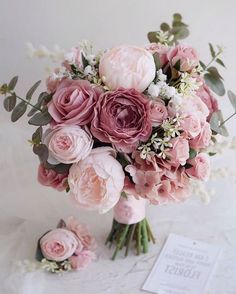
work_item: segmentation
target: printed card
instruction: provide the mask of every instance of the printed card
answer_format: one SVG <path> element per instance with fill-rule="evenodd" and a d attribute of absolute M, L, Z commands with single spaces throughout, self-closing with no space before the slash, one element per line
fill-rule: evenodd
<path fill-rule="evenodd" d="M 143 286 L 143 290 L 159 294 L 206 294 L 206 287 L 215 267 L 220 254 L 222 250 L 222 246 L 214 245 L 173 234 L 170 234 L 151 272 Z"/>

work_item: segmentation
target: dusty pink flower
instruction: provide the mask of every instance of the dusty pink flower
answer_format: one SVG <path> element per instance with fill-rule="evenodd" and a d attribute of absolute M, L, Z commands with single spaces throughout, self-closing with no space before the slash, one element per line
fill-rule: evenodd
<path fill-rule="evenodd" d="M 61 127 L 56 127 L 55 129 L 49 130 L 45 133 L 43 141 L 48 146 L 49 152 L 49 157 L 48 161 L 53 164 L 62 163 L 69 164 L 77 162 L 83 159 L 88 156 L 92 149 L 93 141 L 91 135 L 89 134 L 80 127 L 76 125 L 68 125 Z"/>
<path fill-rule="evenodd" d="M 160 66 L 163 67 L 168 61 L 167 54 L 169 50 L 169 47 L 166 45 L 165 45 L 158 43 L 151 43 L 145 46 L 146 51 L 147 50 L 152 54 L 158 53 L 156 54 L 158 55 L 160 62 Z"/>
<path fill-rule="evenodd" d="M 101 95 L 95 108 L 95 114 L 91 126 L 91 132 L 96 138 L 103 142 L 112 143 L 118 150 L 126 153 L 130 153 L 136 148 L 139 141 L 143 141 L 147 140 L 151 133 L 151 124 L 149 112 L 149 100 L 142 94 L 133 89 L 119 89 L 113 92 L 107 92 Z"/>
<path fill-rule="evenodd" d="M 93 250 L 96 248 L 96 244 L 95 239 L 89 232 L 86 225 L 82 224 L 81 224 L 73 217 L 69 217 L 66 223 L 67 225 L 67 229 L 73 232 L 78 238 L 82 244 L 85 250 Z"/>
<path fill-rule="evenodd" d="M 210 159 L 208 155 L 204 153 L 199 153 L 196 157 L 191 160 L 188 161 L 188 163 L 192 165 L 192 167 L 188 169 L 186 169 L 186 173 L 191 177 L 196 178 L 203 181 L 207 181 L 210 175 Z"/>
<path fill-rule="evenodd" d="M 201 80 L 202 84 L 198 90 L 196 91 L 196 95 L 201 98 L 201 100 L 205 103 L 208 108 L 209 112 L 207 119 L 209 121 L 213 112 L 217 111 L 219 109 L 217 100 L 216 99 L 213 95 L 211 91 L 202 78 Z"/>
<path fill-rule="evenodd" d="M 114 218 L 117 222 L 125 224 L 132 224 L 137 223 L 144 219 L 145 218 L 146 204 L 146 200 L 143 198 L 135 199 L 137 198 L 132 195 L 128 195 L 125 197 L 122 196 L 114 208 Z"/>
<path fill-rule="evenodd" d="M 99 74 L 102 79 L 107 87 L 112 90 L 116 90 L 121 87 L 126 89 L 130 89 L 132 88 L 142 93 L 149 85 L 155 77 L 155 73 L 156 69 L 154 61 L 152 54 L 143 48 L 132 46 L 124 45 L 117 47 L 113 48 L 106 52 L 102 57 L 100 61 L 99 68 Z"/>
<path fill-rule="evenodd" d="M 48 105 L 48 111 L 52 117 L 55 124 L 65 124 L 84 125 L 88 124 L 92 120 L 94 112 L 94 107 L 100 94 L 102 92 L 100 88 L 96 86 L 92 86 L 88 81 L 84 80 L 75 80 L 63 79 L 57 87 L 52 99 Z"/>
<path fill-rule="evenodd" d="M 71 264 L 72 269 L 77 270 L 83 269 L 84 268 L 88 266 L 91 262 L 92 261 L 96 259 L 96 257 L 95 253 L 89 250 L 82 250 L 69 258 L 69 260 Z"/>
<path fill-rule="evenodd" d="M 66 189 L 68 185 L 67 186 L 67 181 L 68 173 L 63 174 L 59 174 L 55 171 L 51 169 L 47 169 L 42 165 L 44 164 L 40 164 L 38 168 L 38 180 L 41 185 L 48 186 L 58 190 L 58 191 L 62 191 Z"/>
<path fill-rule="evenodd" d="M 189 72 L 199 64 L 199 56 L 195 49 L 189 46 L 181 44 L 179 44 L 171 49 L 168 53 L 168 59 L 172 65 L 173 67 L 179 60 L 180 62 L 180 71 Z"/>
<path fill-rule="evenodd" d="M 68 51 L 65 55 L 65 63 L 64 61 L 63 65 L 70 70 L 70 66 L 71 64 L 76 65 L 79 69 L 83 68 L 82 56 L 82 52 L 80 48 L 78 47 L 72 47 L 69 52 Z"/>
<path fill-rule="evenodd" d="M 210 126 L 211 125 L 207 122 L 205 122 L 201 127 L 201 131 L 199 135 L 190 141 L 190 147 L 194 149 L 199 150 L 207 147 L 210 145 L 212 132 Z"/>
<path fill-rule="evenodd" d="M 181 125 L 180 125 L 184 132 L 184 133 L 187 138 L 194 138 L 199 135 L 199 134 L 201 131 L 201 123 L 199 119 L 196 115 L 189 114 L 184 117 L 183 118 L 181 121 Z"/>
<path fill-rule="evenodd" d="M 115 153 L 113 149 L 109 147 L 100 147 L 92 150 L 92 153 L 83 160 L 75 164 L 73 164 L 69 171 L 68 182 L 70 189 L 70 195 L 79 206 L 85 208 L 92 210 L 98 210 L 100 213 L 104 213 L 111 209 L 118 201 L 124 186 L 124 173 L 121 165 L 115 158 Z"/>
<path fill-rule="evenodd" d="M 168 155 L 170 158 L 169 162 L 170 160 L 171 165 L 178 167 L 180 165 L 185 165 L 187 160 L 189 157 L 189 145 L 188 140 L 185 139 L 181 137 L 176 137 L 178 138 L 171 139 L 170 144 L 171 142 L 172 146 L 168 152 Z"/>
<path fill-rule="evenodd" d="M 45 234 L 40 240 L 40 247 L 43 255 L 46 259 L 56 261 L 63 261 L 67 259 L 72 256 L 79 247 L 83 248 L 82 247 L 82 245 L 76 237 L 75 234 L 65 229 L 58 228 L 51 231 Z"/>
<path fill-rule="evenodd" d="M 153 126 L 157 126 L 161 124 L 166 118 L 167 120 L 168 114 L 167 109 L 165 106 L 164 102 L 162 100 L 159 100 L 155 101 L 151 101 L 150 106 L 150 118 Z"/>

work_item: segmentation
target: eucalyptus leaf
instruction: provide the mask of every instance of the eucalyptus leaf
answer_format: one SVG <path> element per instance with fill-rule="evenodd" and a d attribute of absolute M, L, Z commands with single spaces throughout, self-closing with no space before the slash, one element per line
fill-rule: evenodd
<path fill-rule="evenodd" d="M 9 96 L 4 99 L 4 107 L 6 111 L 11 112 L 14 108 L 16 104 L 16 96 L 14 93 L 13 95 Z"/>
<path fill-rule="evenodd" d="M 192 159 L 196 157 L 197 153 L 197 151 L 193 149 L 190 149 L 189 152 L 189 159 Z"/>
<path fill-rule="evenodd" d="M 20 102 L 20 103 L 16 105 L 12 112 L 11 116 L 11 120 L 12 122 L 16 122 L 19 118 L 23 116 L 27 109 L 27 104 L 23 101 Z"/>
<path fill-rule="evenodd" d="M 160 27 L 162 31 L 166 32 L 170 30 L 170 26 L 166 23 L 162 23 Z"/>
<path fill-rule="evenodd" d="M 227 94 L 228 94 L 228 97 L 235 111 L 236 111 L 236 96 L 230 89 Z"/>
<path fill-rule="evenodd" d="M 12 78 L 8 85 L 8 90 L 12 91 L 12 89 L 13 91 L 16 85 L 18 80 L 18 76 L 16 76 Z"/>
<path fill-rule="evenodd" d="M 80 55 L 82 56 L 82 60 L 83 68 L 86 68 L 89 64 L 88 60 L 86 59 L 83 53 Z"/>
<path fill-rule="evenodd" d="M 178 71 L 180 71 L 181 64 L 181 60 L 180 59 L 178 60 L 177 61 L 174 65 L 173 67 Z"/>
<path fill-rule="evenodd" d="M 27 101 L 31 100 L 32 96 L 38 87 L 41 82 L 41 80 L 40 80 L 36 82 L 29 90 L 26 95 L 26 100 L 29 100 Z"/>
<path fill-rule="evenodd" d="M 176 12 L 173 16 L 173 20 L 179 22 L 183 21 L 182 20 L 182 18 L 181 14 L 177 13 Z"/>
<path fill-rule="evenodd" d="M 215 58 L 216 54 L 213 46 L 210 42 L 209 45 L 209 46 L 212 58 Z"/>
<path fill-rule="evenodd" d="M 148 39 L 150 43 L 157 43 L 159 41 L 157 37 L 157 32 L 149 32 L 147 35 Z"/>
<path fill-rule="evenodd" d="M 68 173 L 69 170 L 71 166 L 71 164 L 65 164 L 61 163 L 56 165 L 53 165 L 47 162 L 45 162 L 44 165 L 46 169 L 51 169 L 55 171 L 59 174 L 63 174 Z"/>
<path fill-rule="evenodd" d="M 201 61 L 199 61 L 200 64 L 204 71 L 206 69 L 206 65 Z"/>
<path fill-rule="evenodd" d="M 176 40 L 181 40 L 187 38 L 189 35 L 189 31 L 187 27 L 185 26 L 177 26 L 173 27 L 171 31 L 169 32 L 174 35 Z"/>
<path fill-rule="evenodd" d="M 205 81 L 206 83 L 217 95 L 222 96 L 225 94 L 225 90 L 224 85 L 221 79 L 213 77 L 210 73 L 206 73 L 204 76 Z"/>
<path fill-rule="evenodd" d="M 39 112 L 37 113 L 32 117 L 31 118 L 28 122 L 30 125 L 40 126 L 43 126 L 49 124 L 51 122 L 52 118 L 50 114 L 49 115 L 48 111 L 43 111 L 45 112 Z"/>
<path fill-rule="evenodd" d="M 62 219 L 61 218 L 57 225 L 57 228 L 66 228 L 66 224 L 64 220 Z"/>
<path fill-rule="evenodd" d="M 207 70 L 214 78 L 218 78 L 223 80 L 223 79 L 216 67 L 209 67 Z"/>
<path fill-rule="evenodd" d="M 217 133 L 223 136 L 228 136 L 228 132 L 225 126 L 224 125 L 220 125 L 224 122 L 222 113 L 219 109 L 218 111 L 214 112 L 211 117 L 210 122 L 211 129 Z"/>
<path fill-rule="evenodd" d="M 217 58 L 216 61 L 217 63 L 224 67 L 226 67 L 224 63 L 221 59 Z"/>
<path fill-rule="evenodd" d="M 38 145 L 34 145 L 33 148 L 33 152 L 37 155 L 38 155 L 39 158 L 42 163 L 45 163 L 47 161 L 49 154 L 48 147 L 44 144 L 40 144 Z"/>
<path fill-rule="evenodd" d="M 33 132 L 32 139 L 33 143 L 38 145 L 39 144 L 40 144 L 42 140 L 43 130 L 41 125 L 39 128 L 38 127 L 34 133 Z"/>
<path fill-rule="evenodd" d="M 156 67 L 156 70 L 159 70 L 161 67 L 161 63 L 158 53 L 154 53 L 153 56 Z"/>

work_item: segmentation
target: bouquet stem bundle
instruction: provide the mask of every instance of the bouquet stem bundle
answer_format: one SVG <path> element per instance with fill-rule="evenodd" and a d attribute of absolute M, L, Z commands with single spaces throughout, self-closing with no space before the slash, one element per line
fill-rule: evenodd
<path fill-rule="evenodd" d="M 148 252 L 148 243 L 151 242 L 155 243 L 155 239 L 152 232 L 149 223 L 145 217 L 143 220 L 137 223 L 133 224 L 122 224 L 113 219 L 112 227 L 110 232 L 105 243 L 107 245 L 109 243 L 110 249 L 114 243 L 116 247 L 111 259 L 114 261 L 119 251 L 125 247 L 125 256 L 127 256 L 132 243 L 134 242 L 137 254 L 138 256 L 141 252 L 146 253 Z"/>

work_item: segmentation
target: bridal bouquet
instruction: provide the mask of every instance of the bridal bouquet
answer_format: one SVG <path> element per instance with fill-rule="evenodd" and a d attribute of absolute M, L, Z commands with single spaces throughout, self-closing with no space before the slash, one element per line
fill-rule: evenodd
<path fill-rule="evenodd" d="M 15 90 L 17 76 L 7 84 L 3 84 L 0 89 L 1 94 L 5 95 L 4 108 L 11 113 L 11 119 L 14 123 L 30 108 L 28 115 L 30 125 L 38 126 L 30 141 L 33 147 L 33 152 L 39 156 L 38 180 L 43 185 L 52 187 L 58 190 L 68 192 L 75 204 L 85 209 L 95 210 L 102 214 L 114 208 L 114 218 L 111 231 L 105 243 L 116 244 L 113 260 L 121 248 L 126 247 L 125 256 L 134 242 L 137 253 L 148 251 L 148 242 L 155 240 L 145 214 L 145 202 L 157 205 L 183 201 L 191 195 L 191 182 L 196 181 L 207 181 L 210 173 L 210 155 L 215 155 L 208 149 L 217 141 L 218 135 L 228 135 L 222 115 L 213 92 L 220 96 L 225 94 L 223 79 L 218 70 L 212 63 L 225 66 L 220 57 L 223 50 L 210 44 L 211 60 L 208 64 L 202 62 L 196 50 L 190 46 L 178 42 L 189 35 L 188 26 L 184 23 L 180 14 L 174 14 L 172 24 L 163 23 L 159 31 L 147 33 L 150 43 L 142 47 L 122 45 L 95 54 L 91 46 L 86 42 L 77 47 L 73 47 L 65 56 L 63 63 L 53 71 L 46 81 L 46 90 L 39 94 L 36 104 L 32 102 L 33 95 L 40 82 L 33 85 L 24 98 L 20 97 Z M 230 90 L 227 95 L 236 109 L 236 96 Z"/>

